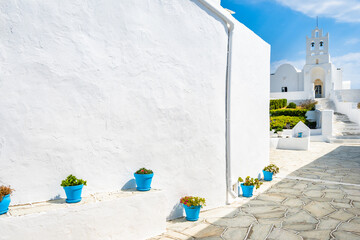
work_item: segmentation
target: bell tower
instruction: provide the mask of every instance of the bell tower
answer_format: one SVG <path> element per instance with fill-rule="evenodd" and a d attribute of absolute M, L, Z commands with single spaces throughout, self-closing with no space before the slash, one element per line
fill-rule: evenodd
<path fill-rule="evenodd" d="M 311 37 L 306 36 L 306 64 L 310 65 L 314 65 L 330 63 L 329 44 L 329 33 L 327 33 L 324 37 L 323 32 L 323 30 L 316 27 L 312 32 Z"/>

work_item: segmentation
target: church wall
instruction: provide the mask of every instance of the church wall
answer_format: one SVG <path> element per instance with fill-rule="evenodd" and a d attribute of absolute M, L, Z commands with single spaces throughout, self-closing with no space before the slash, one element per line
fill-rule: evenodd
<path fill-rule="evenodd" d="M 271 92 L 281 92 L 282 88 L 283 87 L 287 87 L 288 92 L 298 91 L 302 90 L 299 87 L 299 75 L 295 68 L 292 65 L 288 64 L 284 64 L 279 67 L 275 73 L 275 74 L 271 75 L 271 80 L 270 78 L 271 84 L 271 89 L 270 87 Z"/>
<path fill-rule="evenodd" d="M 0 103 L 0 184 L 9 184 L 16 190 L 12 198 L 12 204 L 42 201 L 66 196 L 59 182 L 71 173 L 88 181 L 88 186 L 84 188 L 84 197 L 96 192 L 116 191 L 133 183 L 133 172 L 141 167 L 154 169 L 153 187 L 164 190 L 166 194 L 165 205 L 169 218 L 182 216 L 182 208 L 178 207 L 179 197 L 186 195 L 194 195 L 206 197 L 208 209 L 225 204 L 225 83 L 227 56 L 227 29 L 223 21 L 197 1 L 168 0 L 150 1 L 110 0 L 106 2 L 64 0 L 61 5 L 50 1 L 14 2 L 10 1 L 0 5 L 0 11 L 5 17 L 5 29 L 1 29 L 0 40 L 0 93 L 2 97 Z M 234 31 L 234 44 L 244 44 L 233 53 L 234 87 L 234 104 L 233 114 L 238 123 L 233 127 L 235 149 L 242 144 L 235 156 L 241 156 L 249 172 L 260 169 L 268 159 L 268 102 L 269 46 L 240 23 Z M 251 127 L 251 132 L 239 136 L 243 130 Z M 243 108 L 249 108 L 245 118 Z"/>

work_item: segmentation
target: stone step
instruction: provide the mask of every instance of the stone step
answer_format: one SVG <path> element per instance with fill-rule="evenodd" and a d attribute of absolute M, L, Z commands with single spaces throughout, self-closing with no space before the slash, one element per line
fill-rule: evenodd
<path fill-rule="evenodd" d="M 336 138 L 331 138 L 329 139 L 330 143 L 340 143 L 355 144 L 360 144 L 360 139 L 348 139 L 344 138 L 346 139 Z"/>

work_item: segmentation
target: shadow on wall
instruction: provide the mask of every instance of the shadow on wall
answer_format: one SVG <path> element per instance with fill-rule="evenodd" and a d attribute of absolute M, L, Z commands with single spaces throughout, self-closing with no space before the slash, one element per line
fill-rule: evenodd
<path fill-rule="evenodd" d="M 136 189 L 136 182 L 134 178 L 132 179 L 131 179 L 125 183 L 121 189 L 121 190 Z"/>
<path fill-rule="evenodd" d="M 183 218 L 173 220 L 167 228 L 185 239 L 201 238 L 222 239 L 300 239 L 304 238 L 343 239 L 359 239 L 356 222 L 359 222 L 360 200 L 360 146 L 340 146 L 331 152 L 296 170 L 286 176 L 299 177 L 308 179 L 283 179 L 264 192 L 253 198 L 224 207 L 205 211 L 200 214 L 200 219 L 196 222 L 188 222 Z M 317 181 L 321 180 L 328 181 L 328 178 L 334 179 L 333 183 Z M 322 230 L 317 230 L 323 222 Z M 346 183 L 353 183 L 358 185 L 351 185 Z"/>

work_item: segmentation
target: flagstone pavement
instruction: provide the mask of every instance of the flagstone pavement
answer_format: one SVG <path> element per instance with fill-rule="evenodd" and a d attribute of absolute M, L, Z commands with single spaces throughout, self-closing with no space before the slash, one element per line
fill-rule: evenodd
<path fill-rule="evenodd" d="M 216 240 L 235 240 L 240 239 L 255 240 L 260 239 L 279 240 L 318 239 L 345 240 L 360 239 L 360 145 L 343 145 L 312 142 L 310 151 L 271 150 L 271 162 L 277 164 L 280 168 L 280 174 L 271 182 L 265 182 L 252 198 L 240 198 L 232 204 L 223 207 L 201 212 L 199 221 L 189 222 L 182 218 L 169 221 L 167 227 L 167 232 L 160 236 L 155 237 L 150 240 L 172 240 L 176 239 L 183 240 L 197 239 Z"/>

